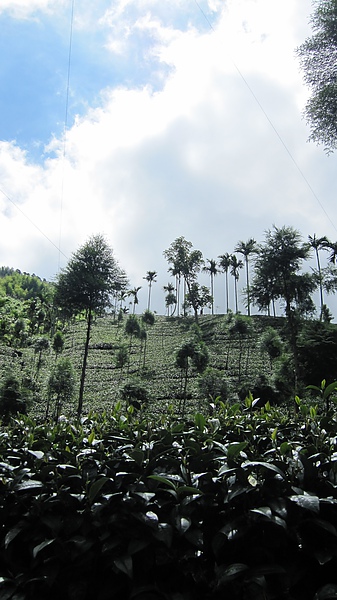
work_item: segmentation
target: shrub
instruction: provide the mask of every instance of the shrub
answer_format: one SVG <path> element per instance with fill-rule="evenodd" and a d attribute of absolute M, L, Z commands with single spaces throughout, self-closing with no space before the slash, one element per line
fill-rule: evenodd
<path fill-rule="evenodd" d="M 127 382 L 121 390 L 121 395 L 122 399 L 126 401 L 130 405 L 134 406 L 135 408 L 140 409 L 142 405 L 147 403 L 150 398 L 150 392 L 142 383 L 137 380 L 134 380 Z"/>
<path fill-rule="evenodd" d="M 8 422 L 11 415 L 13 415 L 19 412 L 24 414 L 26 411 L 26 403 L 21 397 L 21 392 L 19 379 L 13 374 L 8 374 L 5 379 L 2 385 L 0 393 L 0 415 L 2 415 L 4 422 Z"/>
<path fill-rule="evenodd" d="M 228 383 L 226 378 L 221 370 L 209 367 L 204 371 L 204 373 L 199 376 L 198 383 L 199 391 L 204 398 L 215 400 L 213 399 L 219 398 L 223 401 L 226 401 L 228 397 Z"/>

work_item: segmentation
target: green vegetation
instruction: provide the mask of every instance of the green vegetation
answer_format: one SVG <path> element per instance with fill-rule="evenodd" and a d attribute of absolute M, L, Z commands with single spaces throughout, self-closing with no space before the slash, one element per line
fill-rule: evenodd
<path fill-rule="evenodd" d="M 335 61 L 337 45 L 336 27 L 337 7 L 335 0 L 316 0 L 311 18 L 313 35 L 304 42 L 297 50 L 300 60 L 305 82 L 309 87 L 311 94 L 305 108 L 305 116 L 311 128 L 311 134 L 310 139 L 318 144 L 323 144 L 325 150 L 329 153 L 336 149 L 337 137 L 337 123 L 336 119 L 337 109 L 336 76 L 335 72 L 336 68 Z"/>
<path fill-rule="evenodd" d="M 101 235 L 94 237 L 74 255 L 65 269 L 42 297 L 0 296 L 0 600 L 88 600 L 93 597 L 102 600 L 218 600 L 229 597 L 238 600 L 329 600 L 337 597 L 337 376 L 336 369 L 337 331 L 324 304 L 323 292 L 335 291 L 335 266 L 321 267 L 318 251 L 329 247 L 334 260 L 334 245 L 314 236 L 305 244 L 295 229 L 274 227 L 258 247 L 253 239 L 235 248 L 245 257 L 247 313 L 254 303 L 268 315 L 233 314 L 227 305 L 226 315 L 202 314 L 206 305 L 214 312 L 214 297 L 196 279 L 204 264 L 201 253 L 182 237 L 175 241 L 166 253 L 176 285 L 165 285 L 167 314 L 177 311 L 177 316 L 159 316 L 151 312 L 151 291 L 157 272 L 147 271 L 148 293 L 146 312 L 136 315 L 139 287 L 127 290 L 127 280 Z M 228 271 L 234 276 L 235 300 L 238 305 L 238 277 L 244 263 L 228 253 L 221 255 L 219 266 L 226 275 L 226 299 L 228 303 Z M 317 270 L 303 274 L 302 263 L 309 256 L 310 248 L 315 249 Z M 212 258 L 206 266 L 213 292 L 217 266 Z M 313 318 L 312 289 L 319 289 L 319 317 Z M 283 317 L 270 316 L 280 299 L 285 309 Z M 133 296 L 132 314 L 128 314 L 124 298 Z"/>
<path fill-rule="evenodd" d="M 52 426 L 23 416 L 12 421 L 11 428 L 3 429 L 0 437 L 1 469 L 0 521 L 1 525 L 0 565 L 0 598 L 34 600 L 67 598 L 183 600 L 257 599 L 327 600 L 336 597 L 336 545 L 337 529 L 336 454 L 337 422 L 332 413 L 327 417 L 313 405 L 304 404 L 297 397 L 298 413 L 289 414 L 268 404 L 260 410 L 252 411 L 252 403 L 248 397 L 245 406 L 223 402 L 216 403 L 216 414 L 208 418 L 199 413 L 189 420 L 177 420 L 175 416 L 163 416 L 154 423 L 135 415 L 132 405 L 125 413 L 118 403 L 110 414 L 90 414 L 78 421 L 61 421 Z"/>

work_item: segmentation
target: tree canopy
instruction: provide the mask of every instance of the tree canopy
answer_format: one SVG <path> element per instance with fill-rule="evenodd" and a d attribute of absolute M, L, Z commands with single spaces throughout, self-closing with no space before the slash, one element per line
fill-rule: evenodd
<path fill-rule="evenodd" d="M 110 305 L 110 298 L 115 286 L 116 282 L 125 280 L 125 273 L 119 266 L 113 255 L 113 252 L 101 234 L 92 237 L 73 254 L 66 267 L 57 277 L 55 296 L 55 303 L 69 315 L 75 315 L 85 311 L 87 320 L 87 330 L 82 369 L 78 408 L 78 416 L 82 411 L 85 374 L 93 313 L 100 314 Z"/>
<path fill-rule="evenodd" d="M 297 48 L 301 68 L 304 74 L 304 80 L 310 89 L 311 94 L 305 108 L 304 115 L 311 128 L 310 139 L 318 144 L 323 144 L 326 151 L 331 152 L 337 148 L 337 84 L 336 80 L 337 68 L 337 0 L 315 0 L 315 7 L 310 20 L 312 27 L 313 35 Z"/>

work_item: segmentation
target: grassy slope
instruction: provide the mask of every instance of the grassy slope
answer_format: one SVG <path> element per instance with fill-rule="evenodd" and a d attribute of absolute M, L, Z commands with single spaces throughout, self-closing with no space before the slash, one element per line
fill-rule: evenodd
<path fill-rule="evenodd" d="M 97 320 L 93 327 L 88 360 L 84 402 L 84 411 L 110 406 L 119 399 L 119 391 L 125 382 L 134 377 L 142 377 L 142 383 L 148 386 L 152 393 L 151 413 L 163 412 L 170 403 L 176 410 L 179 405 L 178 397 L 181 390 L 181 379 L 180 370 L 175 367 L 175 352 L 186 338 L 191 335 L 189 329 L 194 320 L 180 320 L 157 316 L 153 327 L 148 327 L 147 347 L 145 369 L 143 369 L 143 359 L 140 355 L 140 342 L 136 340 L 132 341 L 130 366 L 120 370 L 115 367 L 115 356 L 121 344 L 129 345 L 129 339 L 124 333 L 124 322 L 119 325 L 109 316 Z M 209 366 L 224 370 L 229 382 L 231 394 L 234 398 L 239 385 L 247 380 L 252 381 L 262 373 L 269 374 L 270 370 L 269 359 L 259 350 L 259 338 L 267 324 L 271 324 L 271 320 L 263 317 L 254 317 L 250 319 L 250 333 L 241 338 L 241 372 L 239 376 L 240 348 L 240 341 L 237 336 L 230 339 L 227 320 L 224 316 L 203 315 L 200 319 L 201 330 L 210 355 Z M 83 320 L 71 326 L 66 335 L 63 355 L 70 357 L 79 376 L 81 365 L 86 324 Z M 199 397 L 196 374 L 191 372 L 188 389 L 192 397 L 187 404 L 187 410 L 202 410 L 207 404 L 206 400 Z M 40 378 L 42 389 L 47 379 L 50 367 L 54 358 L 51 354 L 44 364 Z"/>
<path fill-rule="evenodd" d="M 84 411 L 108 408 L 120 398 L 119 390 L 129 379 L 141 377 L 142 381 L 152 392 L 151 412 L 161 412 L 171 403 L 175 409 L 179 406 L 179 394 L 181 390 L 181 372 L 175 366 L 175 352 L 191 334 L 190 329 L 193 319 L 174 319 L 156 315 L 155 324 L 147 329 L 148 333 L 145 369 L 143 367 L 143 358 L 140 354 L 140 343 L 137 339 L 132 341 L 130 366 L 120 370 L 115 367 L 115 358 L 119 347 L 124 344 L 129 348 L 129 337 L 124 334 L 125 319 L 119 326 L 110 315 L 97 319 L 92 329 L 87 369 L 84 399 Z M 248 321 L 250 325 L 249 335 L 243 335 L 241 340 L 236 336 L 230 336 L 227 317 L 219 315 L 205 315 L 200 317 L 199 323 L 210 357 L 209 366 L 223 370 L 228 380 L 231 397 L 235 397 L 238 387 L 246 381 L 253 382 L 259 374 L 270 374 L 270 365 L 268 357 L 259 350 L 259 338 L 267 325 L 282 327 L 283 319 L 272 319 L 261 316 L 251 317 Z M 16 350 L 0 344 L 0 372 L 1 378 L 9 368 L 21 375 L 35 373 L 37 358 L 32 347 Z M 77 321 L 66 330 L 63 354 L 71 359 L 79 380 L 82 361 L 86 327 L 86 321 Z M 41 404 L 33 403 L 32 410 L 36 413 L 44 413 L 47 380 L 55 360 L 54 354 L 51 350 L 43 355 L 42 367 L 38 377 L 38 394 Z M 188 387 L 191 398 L 187 405 L 187 411 L 203 410 L 207 405 L 207 401 L 199 396 L 196 373 L 191 372 Z M 76 410 L 76 397 L 73 406 L 68 410 Z"/>

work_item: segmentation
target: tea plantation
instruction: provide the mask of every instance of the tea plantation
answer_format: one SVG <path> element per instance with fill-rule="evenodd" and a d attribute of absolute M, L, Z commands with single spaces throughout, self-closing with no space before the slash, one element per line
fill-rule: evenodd
<path fill-rule="evenodd" d="M 337 386 L 327 375 L 329 385 L 312 380 L 318 389 L 306 391 L 304 379 L 295 400 L 283 319 L 201 316 L 198 329 L 190 319 L 177 320 L 156 316 L 153 326 L 144 324 L 147 335 L 137 337 L 126 333 L 126 323 L 109 316 L 98 319 L 93 327 L 86 375 L 83 414 L 76 418 L 76 388 L 73 398 L 64 398 L 55 413 L 56 399 L 51 395 L 47 420 L 48 378 L 59 358 L 51 347 L 32 343 L 19 348 L 2 344 L 0 348 L 3 380 L 9 368 L 22 383 L 21 391 L 27 413 L 5 417 L 0 428 L 0 600 L 90 600 L 222 600 L 326 600 L 337 598 L 337 419 L 334 394 Z M 85 333 L 85 322 L 75 320 L 63 333 L 64 345 L 60 356 L 70 358 L 78 387 Z M 177 361 L 181 348 L 202 348 L 206 361 Z M 274 345 L 266 344 L 266 331 L 272 326 L 279 337 Z M 308 371 L 302 358 L 303 373 L 310 377 L 315 371 Z"/>

